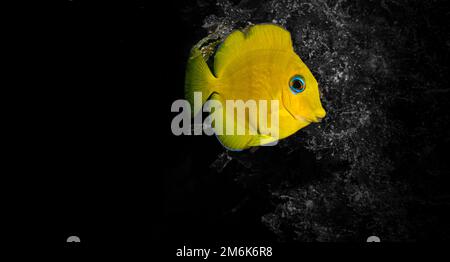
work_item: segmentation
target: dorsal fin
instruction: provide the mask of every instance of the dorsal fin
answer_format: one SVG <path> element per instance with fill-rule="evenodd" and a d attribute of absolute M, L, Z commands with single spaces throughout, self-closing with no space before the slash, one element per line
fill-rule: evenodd
<path fill-rule="evenodd" d="M 249 27 L 245 32 L 237 30 L 230 34 L 219 47 L 214 58 L 214 71 L 216 76 L 220 77 L 227 65 L 233 60 L 243 56 L 247 51 L 262 50 L 267 49 L 280 50 L 293 51 L 291 36 L 287 30 L 277 25 L 271 24 L 261 24 Z"/>

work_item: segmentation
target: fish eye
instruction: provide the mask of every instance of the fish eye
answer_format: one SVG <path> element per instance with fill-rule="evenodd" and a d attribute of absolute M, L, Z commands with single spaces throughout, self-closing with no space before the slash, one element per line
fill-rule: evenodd
<path fill-rule="evenodd" d="M 295 94 L 295 95 L 304 91 L 306 87 L 305 81 L 303 77 L 299 75 L 296 75 L 292 77 L 289 82 L 289 86 L 292 93 Z"/>

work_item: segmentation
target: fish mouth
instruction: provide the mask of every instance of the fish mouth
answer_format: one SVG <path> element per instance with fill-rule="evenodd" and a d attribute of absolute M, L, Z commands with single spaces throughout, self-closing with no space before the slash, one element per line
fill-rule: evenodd
<path fill-rule="evenodd" d="M 325 109 L 324 111 L 322 108 L 322 111 L 312 117 L 308 117 L 301 115 L 295 114 L 292 112 L 286 107 L 285 106 L 286 111 L 295 119 L 299 121 L 308 123 L 308 124 L 313 122 L 316 123 L 321 122 L 322 120 L 326 115 Z"/>
<path fill-rule="evenodd" d="M 312 122 L 316 123 L 321 122 L 322 118 L 318 117 L 314 116 L 316 117 L 310 118 L 299 115 L 294 115 L 295 119 L 306 122 L 310 123 Z"/>

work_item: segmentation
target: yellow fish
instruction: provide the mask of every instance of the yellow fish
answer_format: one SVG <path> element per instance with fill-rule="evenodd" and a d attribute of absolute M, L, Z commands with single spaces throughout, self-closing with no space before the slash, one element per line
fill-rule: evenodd
<path fill-rule="evenodd" d="M 272 24 L 261 24 L 252 26 L 243 31 L 238 30 L 231 33 L 219 46 L 214 57 L 214 73 L 212 73 L 201 53 L 195 46 L 192 50 L 187 65 L 185 83 L 185 92 L 186 98 L 192 105 L 194 100 L 194 92 L 202 92 L 202 105 L 208 100 L 216 100 L 224 106 L 219 113 L 223 115 L 224 122 L 214 121 L 214 131 L 224 131 L 217 135 L 222 145 L 231 150 L 242 150 L 254 146 L 275 142 L 291 135 L 312 122 L 318 122 L 325 117 L 326 113 L 321 104 L 317 81 L 308 68 L 294 51 L 290 33 L 282 27 Z M 276 136 L 270 134 L 259 126 L 254 128 L 258 131 L 254 134 L 246 133 L 242 135 L 225 133 L 226 120 L 236 122 L 236 118 L 226 118 L 231 111 L 227 111 L 226 100 L 258 101 L 267 101 L 278 100 L 278 108 L 269 108 L 267 124 L 271 125 L 270 116 L 276 112 L 278 116 L 278 132 Z M 252 124 L 246 120 L 245 126 L 247 132 Z M 258 102 L 258 111 L 260 107 Z"/>

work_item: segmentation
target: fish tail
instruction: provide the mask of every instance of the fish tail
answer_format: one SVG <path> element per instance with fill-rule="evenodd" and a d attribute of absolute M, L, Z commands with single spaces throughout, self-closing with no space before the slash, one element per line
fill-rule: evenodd
<path fill-rule="evenodd" d="M 213 92 L 212 88 L 213 82 L 217 79 L 212 73 L 201 53 L 195 46 L 191 51 L 191 53 L 187 63 L 186 71 L 185 84 L 185 96 L 188 101 L 192 106 L 192 110 L 194 110 L 194 92 L 202 92 L 202 106 Z M 194 115 L 199 112 L 193 112 Z"/>

